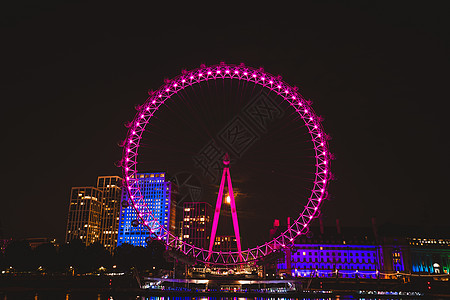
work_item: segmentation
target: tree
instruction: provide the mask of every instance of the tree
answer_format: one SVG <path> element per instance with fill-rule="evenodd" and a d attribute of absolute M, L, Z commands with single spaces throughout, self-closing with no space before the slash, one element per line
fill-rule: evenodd
<path fill-rule="evenodd" d="M 133 259 L 134 251 L 134 246 L 130 244 L 126 243 L 116 247 L 114 254 L 114 262 L 120 270 L 127 270 L 131 268 L 134 264 L 134 257 Z"/>
<path fill-rule="evenodd" d="M 66 270 L 70 267 L 74 267 L 77 272 L 83 272 L 84 266 L 83 260 L 85 259 L 85 254 L 86 248 L 82 241 L 77 239 L 75 239 L 66 244 L 60 246 L 59 255 L 59 267 L 60 271 Z"/>
<path fill-rule="evenodd" d="M 34 267 L 37 268 L 41 266 L 46 270 L 51 271 L 55 271 L 57 267 L 57 252 L 55 246 L 51 243 L 46 243 L 36 247 L 33 252 L 34 256 Z"/>
<path fill-rule="evenodd" d="M 12 241 L 8 246 L 5 251 L 5 262 L 16 270 L 21 271 L 33 270 L 32 251 L 30 246 L 27 241 Z"/>
<path fill-rule="evenodd" d="M 99 242 L 95 242 L 87 247 L 85 253 L 85 268 L 89 271 L 94 271 L 101 267 L 110 267 L 112 264 L 112 258 L 110 254 Z"/>

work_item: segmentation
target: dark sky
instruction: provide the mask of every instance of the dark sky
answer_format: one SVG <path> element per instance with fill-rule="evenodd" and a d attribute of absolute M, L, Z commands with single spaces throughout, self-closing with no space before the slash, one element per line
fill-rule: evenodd
<path fill-rule="evenodd" d="M 0 10 L 1 61 L 2 183 L 0 219 L 5 235 L 19 238 L 37 236 L 64 238 L 70 186 L 94 185 L 98 175 L 121 174 L 114 164 L 122 154 L 116 142 L 124 138 L 126 132 L 123 123 L 132 119 L 135 113 L 134 105 L 145 102 L 148 89 L 157 89 L 165 79 L 178 75 L 182 69 L 197 68 L 201 63 L 214 64 L 222 61 L 260 67 L 273 74 L 281 74 L 288 83 L 298 86 L 304 97 L 312 99 L 315 111 L 325 119 L 324 128 L 332 137 L 330 147 L 337 157 L 332 166 L 336 178 L 331 187 L 331 198 L 322 209 L 325 222 L 331 225 L 338 216 L 343 225 L 370 225 L 370 217 L 375 216 L 380 224 L 388 222 L 405 225 L 449 225 L 448 209 L 449 149 L 447 112 L 449 76 L 449 11 L 444 2 L 376 1 L 369 5 L 360 3 L 307 3 L 295 6 L 274 2 L 269 7 L 261 2 L 253 4 L 222 2 L 201 6 L 190 3 L 145 4 L 111 3 L 97 4 L 66 1 L 51 2 L 40 1 L 30 4 L 24 2 L 3 4 Z"/>

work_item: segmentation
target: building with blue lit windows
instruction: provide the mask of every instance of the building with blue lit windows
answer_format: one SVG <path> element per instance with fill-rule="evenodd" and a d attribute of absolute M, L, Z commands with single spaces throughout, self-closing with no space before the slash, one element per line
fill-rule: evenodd
<path fill-rule="evenodd" d="M 154 217 L 168 230 L 173 233 L 175 232 L 175 220 L 176 208 L 174 199 L 175 193 L 173 192 L 174 186 L 170 181 L 166 180 L 165 173 L 161 172 L 155 173 L 137 173 L 140 190 L 144 198 L 146 204 L 151 211 Z M 128 198 L 127 192 L 123 188 L 121 206 L 119 218 L 119 225 L 117 246 L 127 243 L 136 246 L 147 246 L 147 239 L 150 235 L 148 228 L 141 224 L 133 226 L 133 221 L 138 220 L 136 212 Z"/>

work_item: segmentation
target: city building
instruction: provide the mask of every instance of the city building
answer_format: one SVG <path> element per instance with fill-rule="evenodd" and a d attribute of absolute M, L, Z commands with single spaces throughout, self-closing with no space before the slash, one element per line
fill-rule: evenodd
<path fill-rule="evenodd" d="M 6 249 L 11 242 L 12 242 L 12 238 L 8 238 L 10 239 L 0 239 L 0 253 L 4 254 Z"/>
<path fill-rule="evenodd" d="M 403 272 L 411 270 L 410 249 L 407 242 L 405 238 L 401 237 L 390 237 L 384 236 L 379 238 L 379 243 L 382 248 L 382 270 L 390 272 Z"/>
<path fill-rule="evenodd" d="M 99 240 L 101 233 L 102 199 L 102 191 L 94 187 L 72 187 L 71 192 L 65 242 L 67 243 L 74 239 L 81 239 L 86 246 L 87 246 Z"/>
<path fill-rule="evenodd" d="M 101 226 L 100 243 L 112 254 L 117 244 L 119 220 L 120 204 L 122 192 L 121 185 L 122 179 L 118 176 L 99 176 L 97 180 L 97 188 L 102 191 L 102 207 Z"/>
<path fill-rule="evenodd" d="M 396 231 L 393 235 L 385 232 L 380 236 L 373 220 L 372 228 L 345 228 L 341 230 L 338 219 L 335 227 L 324 228 L 320 220 L 320 228 L 311 228 L 309 234 L 296 239 L 293 246 L 288 249 L 284 250 L 285 257 L 277 260 L 277 271 L 279 275 L 283 274 L 298 277 L 316 277 L 379 278 L 395 278 L 399 275 L 418 276 L 422 274 L 434 275 L 439 274 L 450 274 L 450 239 L 433 237 L 426 238 L 406 237 L 410 234 L 400 234 Z M 275 233 L 280 231 L 279 222 L 275 222 L 271 234 Z M 436 236 L 441 233 L 430 233 Z"/>
<path fill-rule="evenodd" d="M 434 238 L 408 238 L 411 258 L 412 272 L 424 274 L 450 274 L 450 239 Z"/>
<path fill-rule="evenodd" d="M 60 247 L 59 246 L 56 242 L 56 239 L 48 238 L 41 238 L 37 237 L 39 238 L 29 238 L 23 239 L 28 242 L 30 246 L 33 250 L 40 246 L 44 244 L 48 244 L 48 243 L 52 244 L 56 247 Z"/>
<path fill-rule="evenodd" d="M 0 253 L 5 253 L 5 251 L 8 245 L 11 243 L 12 239 L 10 238 L 5 238 L 3 231 L 2 224 L 0 220 Z"/>
<path fill-rule="evenodd" d="M 217 236 L 216 235 L 213 249 L 214 251 L 229 252 L 234 252 L 238 251 L 237 247 L 236 238 L 233 234 L 233 236 L 229 235 L 231 236 Z"/>
<path fill-rule="evenodd" d="M 293 246 L 285 251 L 285 259 L 278 263 L 278 273 L 298 277 L 309 277 L 313 276 L 322 277 L 361 278 L 378 278 L 384 272 L 391 273 L 397 271 L 404 271 L 408 269 L 409 255 L 408 249 L 403 239 L 391 238 L 385 238 L 381 239 L 378 235 L 374 221 L 371 228 L 357 228 L 347 227 L 342 229 L 338 220 L 336 220 L 336 227 L 324 227 L 321 219 L 319 228 L 311 228 L 309 234 L 296 239 Z"/>
<path fill-rule="evenodd" d="M 73 239 L 80 239 L 84 242 L 86 246 L 96 242 L 102 244 L 108 251 L 112 253 L 117 243 L 118 225 L 119 211 L 121 195 L 121 185 L 122 179 L 118 176 L 99 176 L 97 179 L 97 187 L 72 187 L 71 192 L 68 217 L 66 233 L 66 243 Z"/>
<path fill-rule="evenodd" d="M 211 216 L 212 208 L 211 204 L 204 202 L 185 202 L 183 206 L 182 236 L 182 240 L 191 245 L 201 248 L 205 249 L 209 246 Z"/>
<path fill-rule="evenodd" d="M 342 278 L 358 276 L 364 278 L 376 278 L 382 264 L 381 259 L 381 247 L 377 245 L 339 244 L 335 243 L 307 244 L 296 244 L 290 250 L 291 259 L 290 264 L 292 276 L 299 277 L 311 277 L 311 275 L 316 275 L 320 277 L 328 277 L 335 276 L 337 271 Z M 287 269 L 285 262 L 279 268 L 285 270 Z"/>
<path fill-rule="evenodd" d="M 153 215 L 159 222 L 163 226 L 172 233 L 175 234 L 176 220 L 175 221 L 176 214 L 175 195 L 174 190 L 176 186 L 165 178 L 165 173 L 161 172 L 155 173 L 137 173 L 140 190 L 144 198 L 146 204 L 151 211 Z M 127 243 L 136 246 L 147 246 L 147 238 L 151 235 L 147 227 L 140 223 L 134 208 L 128 198 L 128 195 L 124 188 L 122 192 L 122 197 L 120 213 L 118 239 L 117 246 Z"/>

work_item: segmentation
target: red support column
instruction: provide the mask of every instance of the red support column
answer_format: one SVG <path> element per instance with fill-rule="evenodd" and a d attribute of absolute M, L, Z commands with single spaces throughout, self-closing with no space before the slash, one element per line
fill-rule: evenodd
<path fill-rule="evenodd" d="M 237 244 L 239 260 L 243 260 L 242 259 L 241 251 L 242 253 L 238 221 L 234 195 L 233 190 L 229 168 L 229 159 L 228 154 L 226 154 L 223 161 L 224 164 L 224 168 L 216 204 L 213 222 L 210 240 L 210 242 L 207 261 L 209 261 L 212 253 L 216 235 L 220 213 L 221 206 L 223 199 L 223 192 L 226 178 L 230 200 L 230 206 L 232 215 L 233 225 Z"/>
<path fill-rule="evenodd" d="M 207 260 L 209 260 L 213 249 L 216 234 L 220 212 L 221 206 L 223 199 L 223 191 L 225 182 L 226 172 L 227 168 L 225 168 L 222 176 L 221 183 L 219 189 L 219 193 L 217 199 L 214 216 L 211 234 L 210 240 L 209 251 Z"/>

